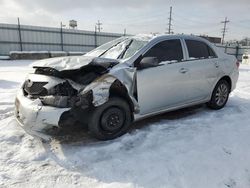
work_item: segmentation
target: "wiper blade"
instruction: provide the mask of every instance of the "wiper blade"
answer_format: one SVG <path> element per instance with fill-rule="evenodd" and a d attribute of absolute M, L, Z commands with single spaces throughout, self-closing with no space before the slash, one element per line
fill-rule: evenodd
<path fill-rule="evenodd" d="M 128 49 L 132 43 L 133 42 L 133 38 L 125 47 L 124 49 L 118 57 L 118 59 L 122 59 Z"/>

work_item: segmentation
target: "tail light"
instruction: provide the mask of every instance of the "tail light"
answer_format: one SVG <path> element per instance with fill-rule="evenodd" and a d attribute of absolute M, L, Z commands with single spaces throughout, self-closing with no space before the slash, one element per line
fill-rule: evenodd
<path fill-rule="evenodd" d="M 237 60 L 236 63 L 237 68 L 239 68 L 240 64 L 240 61 Z"/>

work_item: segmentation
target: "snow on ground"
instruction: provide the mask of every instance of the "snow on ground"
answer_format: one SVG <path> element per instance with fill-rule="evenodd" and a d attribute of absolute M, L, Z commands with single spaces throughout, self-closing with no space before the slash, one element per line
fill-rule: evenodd
<path fill-rule="evenodd" d="M 175 188 L 250 188 L 250 86 L 250 66 L 242 65 L 240 69 L 240 77 L 236 90 L 232 93 L 227 106 L 219 111 L 212 111 L 203 106 L 194 107 L 165 114 L 136 123 L 129 133 L 113 141 L 100 142 L 89 137 L 82 131 L 63 136 L 45 143 L 25 133 L 15 121 L 13 115 L 15 93 L 25 77 L 26 73 L 32 70 L 28 66 L 32 61 L 0 61 L 0 187 L 101 187 L 133 187 L 158 188 L 162 187 Z"/>

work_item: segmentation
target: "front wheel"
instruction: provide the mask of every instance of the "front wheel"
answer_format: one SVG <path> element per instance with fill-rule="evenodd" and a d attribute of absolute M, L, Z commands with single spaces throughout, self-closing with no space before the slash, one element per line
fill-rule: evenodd
<path fill-rule="evenodd" d="M 96 138 L 100 140 L 108 140 L 116 138 L 120 136 L 126 132 L 131 123 L 132 118 L 131 117 L 131 111 L 129 105 L 123 99 L 114 97 L 115 98 L 110 98 L 109 101 L 98 107 L 94 109 L 93 113 L 92 114 L 88 123 L 88 127 L 91 134 Z"/>
<path fill-rule="evenodd" d="M 211 100 L 207 103 L 207 105 L 209 108 L 218 110 L 224 107 L 226 104 L 227 103 L 230 91 L 230 87 L 228 82 L 225 80 L 220 80 L 216 85 L 212 94 Z"/>

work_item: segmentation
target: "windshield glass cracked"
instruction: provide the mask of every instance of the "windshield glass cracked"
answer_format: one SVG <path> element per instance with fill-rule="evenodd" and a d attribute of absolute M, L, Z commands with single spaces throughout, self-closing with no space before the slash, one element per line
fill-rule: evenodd
<path fill-rule="evenodd" d="M 86 54 L 86 56 L 91 56 L 108 58 L 115 59 L 124 59 L 129 58 L 132 56 L 148 42 L 148 41 L 136 39 L 137 38 L 123 37 L 116 40 L 110 42 L 101 46 Z"/>

